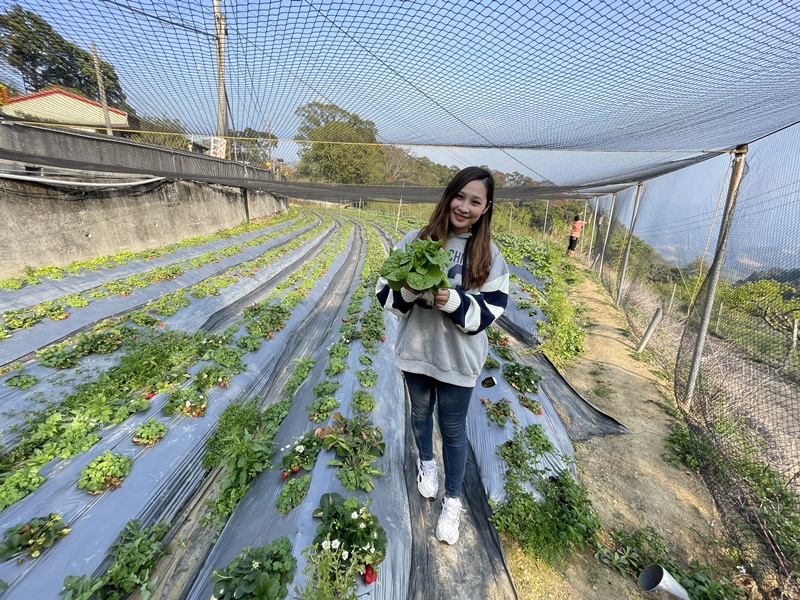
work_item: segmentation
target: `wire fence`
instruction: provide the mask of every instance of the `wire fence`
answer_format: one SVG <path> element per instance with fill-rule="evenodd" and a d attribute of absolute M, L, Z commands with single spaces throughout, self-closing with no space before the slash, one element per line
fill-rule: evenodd
<path fill-rule="evenodd" d="M 675 373 L 675 395 L 691 435 L 695 457 L 741 559 L 768 597 L 800 598 L 800 354 L 797 349 L 800 308 L 800 241 L 794 233 L 800 229 L 800 208 L 796 200 L 800 185 L 796 161 L 800 132 L 795 127 L 751 144 L 741 156 L 741 183 L 736 191 L 738 159 L 718 160 L 643 183 L 637 204 L 637 185 L 590 202 L 598 217 L 585 234 L 594 240 L 588 260 L 641 335 L 658 308 L 666 314 L 654 342 L 654 349 Z"/>

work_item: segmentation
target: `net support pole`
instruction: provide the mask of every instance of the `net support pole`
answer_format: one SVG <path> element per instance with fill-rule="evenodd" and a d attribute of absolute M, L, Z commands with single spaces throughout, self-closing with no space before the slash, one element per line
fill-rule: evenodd
<path fill-rule="evenodd" d="M 636 195 L 625 249 L 619 277 L 615 304 L 619 305 L 622 295 L 622 291 L 625 279 L 632 243 L 634 229 L 642 194 L 643 186 L 643 181 L 639 181 L 637 185 Z"/>
<path fill-rule="evenodd" d="M 98 89 L 98 93 L 103 113 L 107 135 L 113 136 L 113 132 L 111 126 L 110 115 L 107 100 L 102 72 L 100 57 L 94 42 L 92 42 L 91 46 Z"/>
<path fill-rule="evenodd" d="M 616 196 L 616 192 L 612 194 L 607 227 L 605 238 L 603 241 L 603 245 L 600 256 L 600 261 L 598 270 L 598 274 L 602 280 L 603 264 L 607 246 L 608 238 L 610 234 L 611 224 L 613 218 L 613 214 Z"/>
<path fill-rule="evenodd" d="M 700 368 L 700 364 L 713 309 L 717 287 L 724 258 L 727 241 L 740 184 L 744 173 L 745 159 L 748 149 L 748 145 L 740 145 L 733 152 L 733 166 L 723 216 L 720 227 L 714 259 L 707 276 L 708 286 L 701 316 L 701 320 L 696 340 L 685 391 L 685 408 L 687 413 L 691 408 Z"/>
<path fill-rule="evenodd" d="M 225 15 L 221 10 L 220 4 L 221 0 L 213 0 L 213 5 L 215 32 L 216 53 L 217 63 L 217 89 L 218 95 L 216 136 L 224 139 L 227 135 L 227 116 L 226 99 L 225 76 L 225 50 L 226 22 Z"/>
<path fill-rule="evenodd" d="M 599 205 L 599 197 L 594 197 L 594 211 L 592 219 L 592 227 L 591 232 L 589 249 L 588 253 L 591 258 L 592 255 L 594 242 L 595 238 L 596 230 L 597 217 Z"/>
<path fill-rule="evenodd" d="M 542 239 L 544 239 L 545 235 L 546 228 L 549 209 L 549 200 L 550 199 L 546 200 L 546 209 L 543 226 L 542 231 Z"/>
<path fill-rule="evenodd" d="M 584 234 L 580 236 L 580 247 L 579 254 L 583 254 L 585 231 Z M 585 202 L 583 212 L 583 217 L 582 219 L 585 224 L 586 219 L 586 215 L 588 204 L 588 200 L 585 200 Z"/>
<path fill-rule="evenodd" d="M 398 232 L 400 215 L 401 214 L 402 200 L 402 196 L 401 196 L 399 201 L 397 213 L 396 217 L 395 232 Z"/>

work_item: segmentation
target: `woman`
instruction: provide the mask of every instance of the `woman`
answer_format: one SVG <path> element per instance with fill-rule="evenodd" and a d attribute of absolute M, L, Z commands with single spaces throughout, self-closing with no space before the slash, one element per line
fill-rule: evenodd
<path fill-rule="evenodd" d="M 582 229 L 586 224 L 586 222 L 582 221 L 579 214 L 575 214 L 571 228 L 569 242 L 567 252 L 567 256 L 570 257 L 574 256 L 580 234 Z"/>
<path fill-rule="evenodd" d="M 466 415 L 475 385 L 488 354 L 488 340 L 484 330 L 502 314 L 507 304 L 509 279 L 507 266 L 499 250 L 491 241 L 490 228 L 493 204 L 494 182 L 491 172 L 477 167 L 468 167 L 457 174 L 447 186 L 426 227 L 407 234 L 397 246 L 401 249 L 418 238 L 442 241 L 450 256 L 448 275 L 450 288 L 436 291 L 433 307 L 419 298 L 419 292 L 406 287 L 397 292 L 391 290 L 385 278 L 379 278 L 375 291 L 383 307 L 402 318 L 398 326 L 395 352 L 397 365 L 403 372 L 411 400 L 413 431 L 418 452 L 418 489 L 423 497 L 434 499 L 438 491 L 438 468 L 433 452 L 433 408 L 437 405 L 439 427 L 442 439 L 445 480 L 445 494 L 436 531 L 438 540 L 451 544 L 458 541 L 460 518 L 463 511 L 461 498 L 467 458 Z"/>

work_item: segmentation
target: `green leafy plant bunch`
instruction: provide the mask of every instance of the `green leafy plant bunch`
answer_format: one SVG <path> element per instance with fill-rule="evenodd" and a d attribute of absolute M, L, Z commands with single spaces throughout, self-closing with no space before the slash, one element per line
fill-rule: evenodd
<path fill-rule="evenodd" d="M 318 527 L 312 545 L 303 552 L 308 559 L 309 586 L 315 593 L 308 588 L 302 598 L 324 597 L 354 599 L 355 578 L 359 573 L 367 584 L 374 582 L 378 576 L 376 566 L 382 562 L 386 556 L 387 536 L 377 518 L 368 509 L 370 501 L 363 505 L 355 498 L 344 498 L 336 493 L 327 493 L 321 497 L 319 506 L 312 515 L 323 520 Z"/>
<path fill-rule="evenodd" d="M 282 470 L 281 475 L 284 479 L 288 478 L 302 470 L 309 471 L 314 467 L 323 442 L 321 435 L 323 428 L 318 428 L 314 431 L 307 431 L 300 437 L 294 439 L 293 443 L 288 445 L 282 449 L 285 453 L 282 459 L 281 464 Z"/>
<path fill-rule="evenodd" d="M 64 581 L 65 594 L 62 600 L 93 600 L 97 599 L 116 600 L 126 597 L 137 588 L 144 600 L 151 597 L 156 581 L 149 581 L 158 560 L 165 550 L 162 540 L 171 527 L 167 521 L 162 521 L 149 528 L 142 528 L 140 520 L 131 520 L 114 543 L 110 552 L 111 562 L 104 574 L 96 577 L 83 575 L 79 576 L 71 575 L 66 577 Z"/>
<path fill-rule="evenodd" d="M 433 305 L 433 295 L 440 289 L 448 289 L 449 283 L 446 272 L 449 266 L 449 254 L 443 247 L 443 243 L 428 238 L 415 240 L 403 249 L 396 249 L 392 251 L 380 269 L 380 275 L 387 279 L 390 289 L 398 291 L 407 285 L 412 289 L 422 293 L 422 299 Z"/>
<path fill-rule="evenodd" d="M 217 600 L 231 600 L 243 598 L 262 599 L 266 600 L 284 598 L 288 593 L 287 583 L 292 580 L 297 561 L 292 554 L 292 547 L 287 537 L 281 537 L 264 546 L 253 548 L 245 548 L 228 566 L 213 571 L 212 578 L 214 585 L 213 597 Z"/>
<path fill-rule="evenodd" d="M 363 415 L 358 415 L 350 419 L 344 417 L 338 412 L 333 415 L 333 424 L 321 431 L 323 449 L 327 450 L 334 448 L 337 458 L 328 461 L 328 465 L 338 467 L 337 476 L 345 488 L 349 490 L 362 489 L 368 492 L 374 488 L 373 476 L 379 476 L 385 474 L 382 470 L 374 466 L 374 462 L 385 453 L 385 444 L 380 428 L 375 426 L 369 418 Z"/>
<path fill-rule="evenodd" d="M 68 524 L 63 521 L 60 514 L 52 513 L 45 517 L 36 517 L 27 522 L 16 525 L 5 531 L 5 539 L 0 545 L 0 561 L 4 561 L 24 552 L 29 554 L 31 558 L 37 558 L 43 550 L 51 546 L 59 539 L 70 532 Z"/>
<path fill-rule="evenodd" d="M 87 491 L 92 494 L 99 494 L 108 489 L 120 486 L 123 479 L 132 471 L 133 461 L 129 456 L 107 450 L 90 462 L 81 472 L 78 482 L 78 487 Z"/>
<path fill-rule="evenodd" d="M 483 397 L 479 400 L 486 408 L 486 413 L 489 420 L 488 423 L 490 426 L 493 421 L 502 427 L 506 424 L 510 417 L 515 423 L 517 420 L 514 416 L 513 408 L 512 410 L 510 401 L 505 398 L 502 398 L 494 403 L 487 398 Z"/>
<path fill-rule="evenodd" d="M 166 435 L 167 431 L 167 426 L 152 417 L 139 425 L 134 433 L 133 440 L 134 443 L 148 446 L 154 446 L 160 439 Z"/>

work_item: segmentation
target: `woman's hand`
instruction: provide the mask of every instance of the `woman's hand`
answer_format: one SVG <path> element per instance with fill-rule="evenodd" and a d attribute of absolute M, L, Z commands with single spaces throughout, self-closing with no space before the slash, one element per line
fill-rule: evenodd
<path fill-rule="evenodd" d="M 449 300 L 450 296 L 450 289 L 440 289 L 435 293 L 434 298 L 434 303 L 436 307 L 441 309 Z"/>

